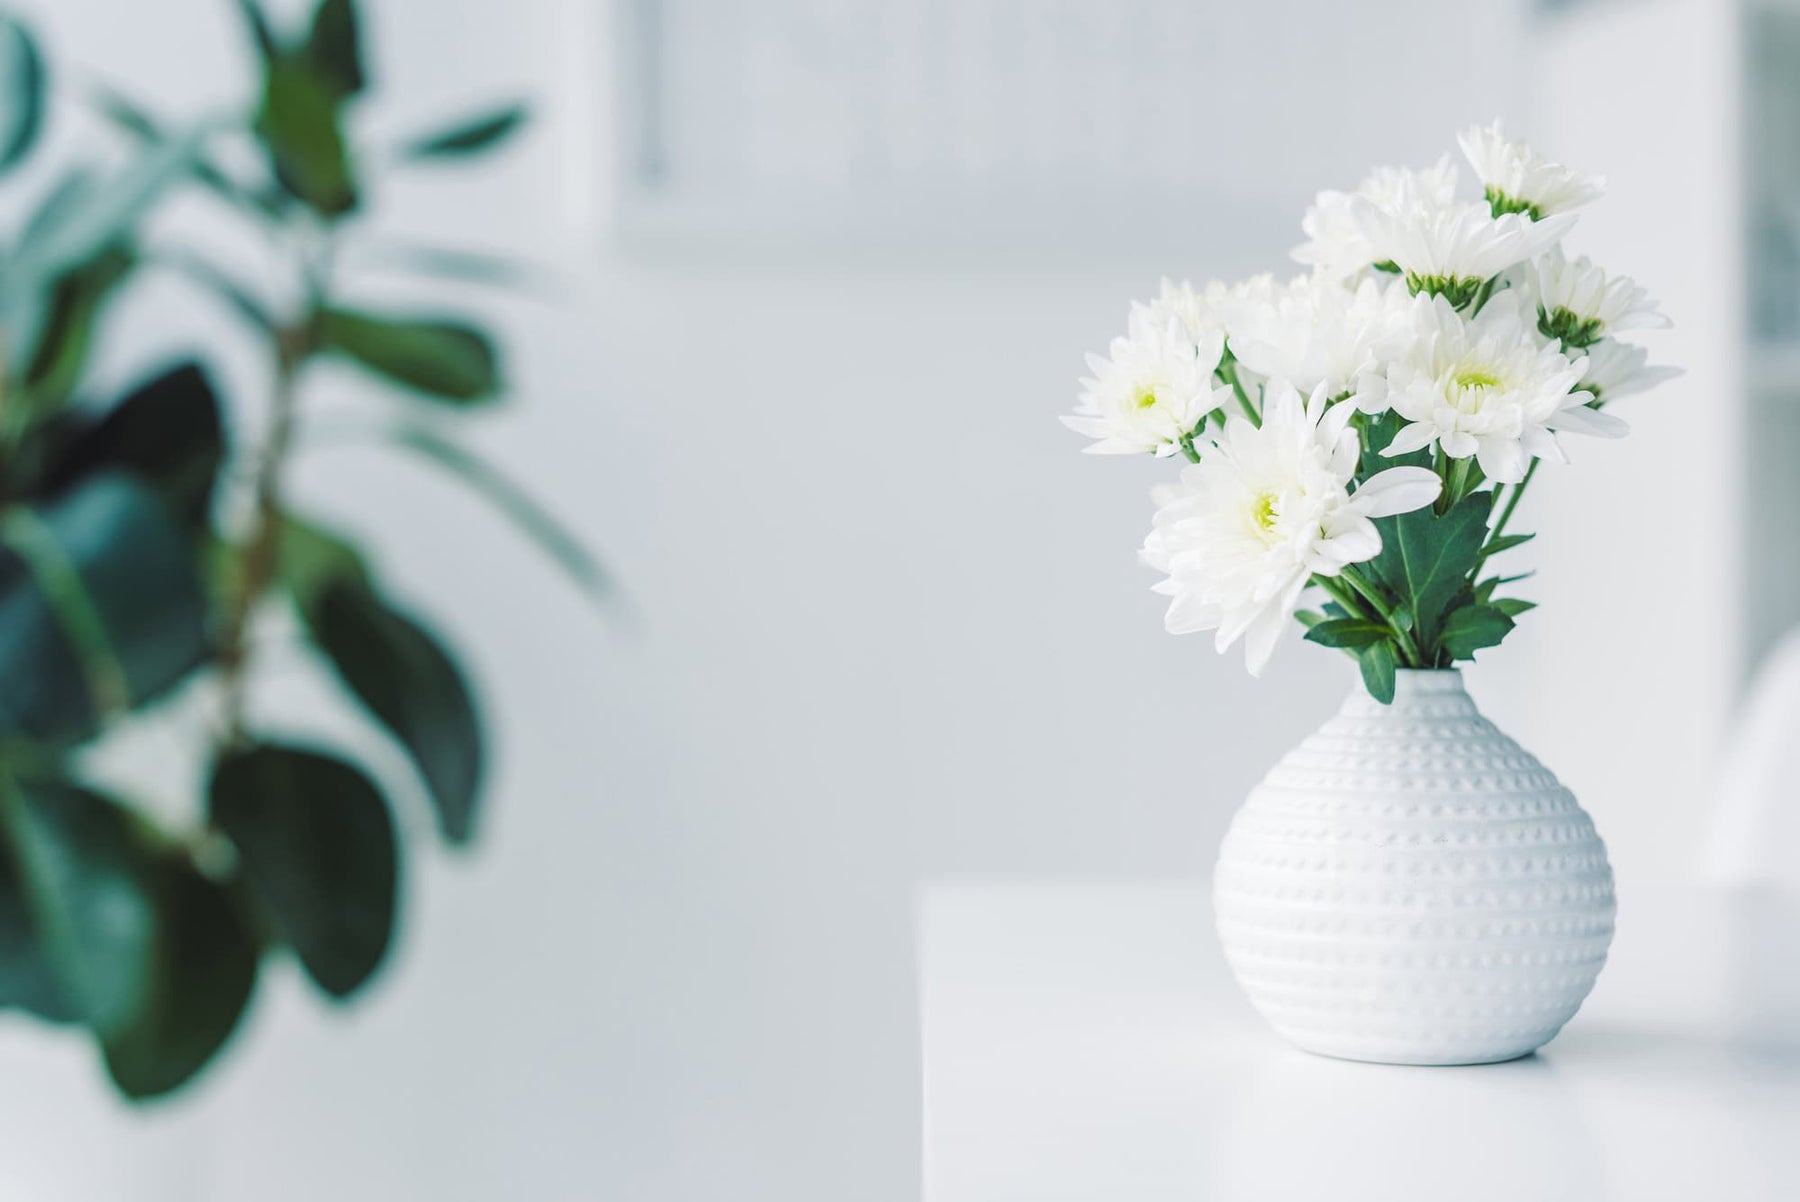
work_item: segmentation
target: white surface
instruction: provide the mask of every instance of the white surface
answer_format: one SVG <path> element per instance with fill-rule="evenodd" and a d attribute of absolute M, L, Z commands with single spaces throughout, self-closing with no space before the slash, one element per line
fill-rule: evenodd
<path fill-rule="evenodd" d="M 1800 1058 L 1754 1041 L 1719 1005 L 1733 978 L 1723 935 L 1733 926 L 1723 898 L 1660 891 L 1625 902 L 1615 958 L 1585 1010 L 1538 1055 L 1504 1064 L 1472 1067 L 1399 1067 L 1332 1060 L 1291 1049 L 1263 1026 L 1230 982 L 1213 936 L 1203 886 L 941 886 L 927 889 L 920 904 L 927 1202 L 1541 1202 L 1788 1201 L 1800 1193 Z M 1791 920 L 1760 954 L 1793 947 Z"/>
<path fill-rule="evenodd" d="M 1377 701 L 1357 682 L 1335 715 L 1275 764 L 1233 819 L 1215 870 L 1214 901 L 1221 943 L 1238 982 L 1273 1027 L 1301 1048 L 1349 1059 L 1399 1064 L 1469 1064 L 1511 1060 L 1544 1045 L 1574 1014 L 1595 983 L 1614 933 L 1614 877 L 1590 817 L 1539 761 L 1480 715 L 1458 671 L 1401 670 L 1390 705 Z"/>
<path fill-rule="evenodd" d="M 382 89 L 357 120 L 389 139 L 449 112 L 528 93 L 544 122 L 485 173 L 437 172 L 394 183 L 383 224 L 421 238 L 517 250 L 567 277 L 562 293 L 499 307 L 519 381 L 517 406 L 476 423 L 475 440 L 578 526 L 622 578 L 642 620 L 631 629 L 601 623 L 489 513 L 428 469 L 353 450 L 310 456 L 295 484 L 309 504 L 369 531 L 402 595 L 464 646 L 497 723 L 495 789 L 482 845 L 464 859 L 423 850 L 411 860 L 401 953 L 367 1005 L 330 1011 L 286 974 L 261 999 L 236 1054 L 182 1107 L 120 1116 L 81 1047 L 9 1022 L 0 1042 L 0 1196 L 51 1202 L 139 1199 L 390 1202 L 879 1202 L 916 1199 L 919 1092 L 909 897 L 921 874 L 1189 874 L 1209 863 L 1230 813 L 1263 769 L 1327 713 L 1350 676 L 1341 658 L 1291 639 L 1259 682 L 1198 639 L 1169 639 L 1135 554 L 1164 465 L 1096 460 L 1054 418 L 1072 402 L 1083 351 L 1101 349 L 1159 272 L 1205 276 L 1281 268 L 1309 190 L 1378 162 L 1417 162 L 1447 150 L 1456 124 L 1500 114 L 1538 134 L 1522 2 L 1218 5 L 1221 48 L 1250 92 L 1199 78 L 1180 112 L 1142 112 L 1178 156 L 1215 155 L 1219 176 L 1283 222 L 1265 239 L 1206 210 L 1123 265 L 1115 250 L 1137 234 L 1098 220 L 1051 253 L 1001 265 L 924 243 L 871 269 L 777 254 L 748 269 L 692 248 L 670 261 L 622 263 L 592 253 L 590 168 L 610 161 L 588 107 L 608 90 L 595 0 L 372 0 Z M 1740 596 L 1716 554 L 1738 525 L 1725 432 L 1690 417 L 1719 413 L 1721 352 L 1708 342 L 1668 352 L 1706 372 L 1632 404 L 1633 439 L 1582 445 L 1578 464 L 1541 480 L 1521 526 L 1543 536 L 1517 553 L 1541 607 L 1470 679 L 1486 711 L 1570 783 L 1611 842 L 1629 909 L 1632 880 L 1690 854 L 1725 700 L 1719 647 L 1666 635 L 1672 611 L 1692 630 L 1729 631 Z M 24 8 L 65 56 L 181 115 L 229 100 L 250 83 L 231 0 L 26 0 Z M 1687 204 L 1673 234 L 1663 206 L 1706 172 L 1640 169 L 1583 221 L 1608 230 L 1626 204 L 1644 218 L 1605 251 L 1665 297 L 1684 334 L 1725 303 L 1694 274 L 1668 275 L 1648 252 L 1716 263 L 1736 243 L 1735 208 Z M 108 379 L 223 329 L 229 315 L 170 283 L 122 308 Z M 1674 522 L 1687 558 L 1651 604 L 1602 603 L 1661 546 Z M 323 695 L 289 676 L 264 701 L 300 726 L 316 725 Z M 326 409 L 363 419 L 378 399 L 340 372 L 318 380 Z M 1684 503 L 1645 509 L 1644 473 L 1681 462 Z M 1621 752 L 1646 723 L 1678 767 L 1653 770 Z M 246 400 L 260 384 L 261 360 L 243 348 L 221 370 Z M 1437 61 L 1420 43 L 1451 46 L 1459 81 L 1417 101 Z M 1617 177 L 1615 143 L 1545 147 Z M 1058 199 L 1029 185 L 1005 196 L 1029 219 Z M 1390 71 L 1364 57 L 1369 41 L 1415 47 Z M 1694 90 L 1686 75 L 1645 80 L 1679 109 Z M 1633 147 L 1668 162 L 1660 109 Z M 141 791 L 193 796 L 161 770 L 135 773 Z M 1557 72 L 1569 81 L 1611 69 L 1610 51 Z M 1704 127 L 1683 153 L 1735 145 Z M 451 306 L 463 294 L 437 288 L 408 299 Z"/>

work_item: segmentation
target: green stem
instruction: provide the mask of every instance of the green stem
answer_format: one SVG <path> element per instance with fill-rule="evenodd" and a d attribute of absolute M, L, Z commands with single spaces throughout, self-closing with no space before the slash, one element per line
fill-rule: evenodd
<path fill-rule="evenodd" d="M 1217 369 L 1217 375 L 1229 384 L 1246 416 L 1254 425 L 1260 427 L 1261 423 L 1261 416 L 1256 407 L 1250 400 L 1238 374 L 1235 360 L 1228 351 Z"/>
<path fill-rule="evenodd" d="M 1396 641 L 1403 653 L 1414 666 L 1423 666 L 1419 650 L 1409 631 L 1403 629 L 1388 610 L 1384 601 L 1373 589 L 1353 568 L 1346 566 L 1341 573 L 1341 577 L 1366 600 L 1395 635 Z"/>
<path fill-rule="evenodd" d="M 1503 533 L 1526 488 L 1531 481 L 1541 460 L 1533 459 L 1521 481 L 1512 487 L 1498 519 L 1490 531 L 1490 541 Z"/>
<path fill-rule="evenodd" d="M 1495 285 L 1500 276 L 1495 276 L 1487 279 L 1481 286 L 1474 298 L 1470 310 L 1470 317 L 1477 315 L 1485 305 L 1495 289 Z"/>

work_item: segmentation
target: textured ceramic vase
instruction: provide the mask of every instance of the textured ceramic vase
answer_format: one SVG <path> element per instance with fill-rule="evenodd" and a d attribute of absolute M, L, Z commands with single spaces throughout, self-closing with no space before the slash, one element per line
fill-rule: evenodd
<path fill-rule="evenodd" d="M 1543 1046 L 1575 1014 L 1603 966 L 1614 928 L 1613 878 L 1604 847 L 1586 813 L 1543 765 L 1479 714 L 1456 671 L 1401 671 L 1393 704 L 1384 707 L 1358 686 L 1336 715 L 1285 757 L 1250 795 L 1224 841 L 1215 877 L 1215 912 L 1227 960 L 1254 1006 L 1282 1036 L 1308 1051 L 1348 1059 L 1406 1064 L 1468 1064 L 1511 1060 Z"/>

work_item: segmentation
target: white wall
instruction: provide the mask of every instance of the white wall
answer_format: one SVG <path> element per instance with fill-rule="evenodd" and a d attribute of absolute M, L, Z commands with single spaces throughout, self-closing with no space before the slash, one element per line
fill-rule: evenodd
<path fill-rule="evenodd" d="M 1521 111 L 1530 94 L 1522 16 L 1511 2 L 1451 7 L 1418 0 L 1354 6 L 1401 65 L 1377 71 L 1362 51 L 1334 64 L 1345 5 L 1244 7 L 1243 75 L 1280 80 L 1282 106 L 1196 80 L 1197 124 L 1181 127 L 1170 152 L 1202 154 L 1213 123 L 1230 126 L 1232 198 L 1117 254 L 1108 233 L 995 266 L 968 250 L 826 258 L 696 250 L 598 256 L 584 218 L 600 171 L 598 14 L 578 3 L 392 0 L 375 8 L 390 87 L 368 120 L 395 131 L 452 101 L 529 90 L 543 102 L 548 124 L 496 174 L 445 194 L 396 187 L 391 223 L 525 250 L 569 277 L 571 305 L 506 305 L 520 379 L 518 405 L 481 426 L 482 441 L 580 526 L 624 580 L 636 622 L 600 623 L 494 520 L 426 472 L 346 450 L 309 461 L 301 491 L 371 530 L 412 600 L 460 636 L 485 684 L 501 748 L 485 842 L 465 861 L 427 852 L 413 863 L 406 941 L 381 990 L 355 1011 L 329 1013 L 289 978 L 266 993 L 236 1055 L 187 1100 L 144 1117 L 166 1162 L 139 1196 L 241 1198 L 826 1199 L 915 1197 L 918 1102 L 910 898 L 926 876 L 1203 874 L 1232 808 L 1265 766 L 1335 705 L 1348 665 L 1293 639 L 1258 683 L 1200 640 L 1169 639 L 1134 555 L 1158 466 L 1089 458 L 1053 418 L 1071 403 L 1082 350 L 1099 349 L 1160 271 L 1199 276 L 1278 268 L 1310 182 L 1347 185 L 1356 164 L 1431 157 L 1464 122 Z M 1625 668 L 1633 611 L 1600 630 L 1581 593 L 1545 580 L 1546 606 L 1472 680 L 1503 720 L 1582 787 L 1619 855 L 1672 870 L 1681 857 L 1660 826 L 1691 799 L 1644 808 L 1606 784 L 1622 749 L 1590 740 L 1592 706 L 1679 705 L 1679 691 L 1646 668 Z M 223 0 L 56 0 L 36 13 L 60 48 L 185 110 L 242 86 L 235 30 Z M 57 1081 L 52 1108 L 8 1089 L 0 1158 L 39 1198 L 97 1197 L 128 1136 L 90 1116 L 103 1094 L 77 1052 L 47 1051 L 13 1028 L 0 1052 Z M 1580 561 L 1624 516 L 1583 505 L 1555 510 L 1558 563 Z M 127 323 L 135 347 L 218 320 L 171 292 Z M 319 705 L 304 674 L 288 674 L 266 697 L 268 711 L 306 722 Z M 1583 453 L 1613 480 L 1633 471 L 1631 443 Z M 343 411 L 367 404 L 343 377 L 322 378 L 319 399 Z M 1642 420 L 1662 447 L 1674 428 L 1650 398 Z M 1247 238 L 1215 214 L 1274 213 Z M 233 378 L 253 388 L 255 364 L 233 361 Z"/>

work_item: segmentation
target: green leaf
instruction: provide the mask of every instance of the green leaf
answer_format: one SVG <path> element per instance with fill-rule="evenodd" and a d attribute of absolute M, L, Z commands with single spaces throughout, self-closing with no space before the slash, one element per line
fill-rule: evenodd
<path fill-rule="evenodd" d="M 127 1028 L 103 1038 L 103 1050 L 109 1074 L 126 1097 L 141 1099 L 166 1094 L 191 1080 L 226 1045 L 246 1008 L 255 984 L 260 948 L 243 913 L 225 889 L 201 875 L 183 858 L 170 853 L 160 860 L 161 894 L 160 921 L 163 937 L 148 1008 Z"/>
<path fill-rule="evenodd" d="M 237 0 L 238 7 L 260 57 L 265 64 L 271 63 L 280 56 L 281 50 L 266 15 L 257 0 Z"/>
<path fill-rule="evenodd" d="M 104 85 L 94 85 L 90 98 L 98 113 L 136 140 L 149 145 L 162 145 L 171 139 L 171 133 L 146 110 L 117 91 Z M 261 193 L 239 183 L 203 155 L 203 148 L 199 148 L 189 166 L 193 178 L 221 199 L 259 218 L 281 216 L 281 207 L 271 195 Z"/>
<path fill-rule="evenodd" d="M 1445 620 L 1440 634 L 1439 648 L 1454 660 L 1471 659 L 1477 650 L 1499 644 L 1514 626 L 1512 619 L 1504 610 L 1494 605 L 1470 604 L 1453 611 Z"/>
<path fill-rule="evenodd" d="M 412 619 L 387 605 L 363 584 L 341 580 L 322 589 L 305 617 L 316 641 L 348 688 L 409 753 L 431 795 L 443 834 L 453 843 L 465 843 L 471 837 L 484 764 L 481 730 L 472 695 L 460 671 L 433 635 Z"/>
<path fill-rule="evenodd" d="M 322 0 L 314 16 L 312 26 L 303 53 L 319 77 L 340 97 L 349 97 L 361 93 L 367 82 L 360 46 L 357 16 L 353 0 Z"/>
<path fill-rule="evenodd" d="M 364 774 L 341 760 L 309 750 L 271 745 L 258 745 L 224 754 L 215 767 L 210 789 L 210 814 L 237 848 L 247 874 L 265 905 L 278 935 L 292 947 L 312 979 L 332 997 L 345 998 L 369 982 L 389 950 L 395 923 L 399 854 L 393 821 L 382 795 Z"/>
<path fill-rule="evenodd" d="M 168 268 L 184 276 L 216 296 L 257 334 L 270 337 L 277 332 L 277 323 L 266 304 L 246 285 L 232 277 L 228 272 L 200 256 L 180 251 L 161 251 L 151 261 L 157 265 Z"/>
<path fill-rule="evenodd" d="M 24 782 L 0 775 L 0 805 L 4 810 L 8 848 L 29 914 L 61 999 L 66 999 L 73 1014 L 103 1037 L 127 1028 L 151 1005 L 159 946 L 158 908 L 160 883 L 149 862 L 150 853 L 127 811 L 99 794 L 61 782 Z"/>
<path fill-rule="evenodd" d="M 1491 540 L 1483 547 L 1482 554 L 1484 558 L 1498 554 L 1529 542 L 1536 537 L 1535 533 L 1504 535 Z"/>
<path fill-rule="evenodd" d="M 9 271 L 17 271 L 30 286 L 47 287 L 61 276 L 128 242 L 140 217 L 171 183 L 191 170 L 202 133 L 194 129 L 146 149 L 124 167 L 102 181 L 85 172 L 72 173 L 27 227 Z"/>
<path fill-rule="evenodd" d="M 10 171 L 26 158 L 37 141 L 43 127 L 46 93 L 46 73 L 43 59 L 34 39 L 24 24 L 9 15 L 0 15 L 0 174 Z"/>
<path fill-rule="evenodd" d="M 372 587 L 368 571 L 359 552 L 347 539 L 319 525 L 291 514 L 285 514 L 281 531 L 277 575 L 301 615 L 309 620 L 316 615 L 324 593 L 328 588 L 339 585 L 354 586 L 367 590 Z"/>
<path fill-rule="evenodd" d="M 486 401 L 497 397 L 500 386 L 496 352 L 486 334 L 468 325 L 436 319 L 395 319 L 335 309 L 325 312 L 321 332 L 321 347 L 344 355 L 387 379 L 436 398 L 466 403 Z"/>
<path fill-rule="evenodd" d="M 493 148 L 513 134 L 527 120 L 528 110 L 524 104 L 515 102 L 494 111 L 463 119 L 446 128 L 416 137 L 403 146 L 400 152 L 403 157 L 416 160 L 465 156 Z"/>
<path fill-rule="evenodd" d="M 607 573 L 577 538 L 517 484 L 473 452 L 422 426 L 408 425 L 394 430 L 394 443 L 423 456 L 447 470 L 489 502 L 568 576 L 590 599 L 598 603 L 608 600 L 613 590 Z"/>
<path fill-rule="evenodd" d="M 1376 520 L 1383 542 L 1381 553 L 1368 564 L 1368 571 L 1413 613 L 1417 640 L 1426 650 L 1436 645 L 1436 633 L 1450 604 L 1478 566 L 1492 499 L 1491 492 L 1476 492 L 1464 498 L 1441 517 L 1428 508 Z"/>
<path fill-rule="evenodd" d="M 134 477 L 110 469 L 87 477 L 65 493 L 34 507 L 13 506 L 0 519 L 0 681 L 0 732 L 17 732 L 53 745 L 76 742 L 93 733 L 104 712 L 153 700 L 202 663 L 207 656 L 207 603 L 197 571 L 195 546 L 161 498 Z"/>
<path fill-rule="evenodd" d="M 1383 704 L 1390 704 L 1395 696 L 1397 663 L 1392 645 L 1384 641 L 1370 644 L 1358 655 L 1363 682 L 1370 695 Z"/>
<path fill-rule="evenodd" d="M 105 307 L 137 264 L 134 255 L 120 248 L 109 248 L 92 260 L 60 277 L 51 287 L 46 310 L 47 320 L 23 377 L 34 417 L 60 410 L 81 383 L 95 343 L 99 323 Z"/>
<path fill-rule="evenodd" d="M 1392 632 L 1386 625 L 1357 619 L 1334 619 L 1324 621 L 1312 626 L 1305 635 L 1305 639 L 1332 648 L 1362 648 L 1391 637 Z"/>
<path fill-rule="evenodd" d="M 0 835 L 0 1009 L 17 1008 L 52 1022 L 67 1023 L 79 1018 L 59 980 L 36 929 L 21 874 L 15 862 L 14 840 Z"/>
<path fill-rule="evenodd" d="M 209 517 L 213 488 L 225 456 L 221 401 L 206 371 L 197 363 L 186 361 L 138 385 L 96 421 L 83 415 L 75 432 L 63 435 L 67 442 L 41 486 L 45 491 L 61 492 L 87 476 L 106 469 L 126 469 L 157 492 L 175 514 L 198 533 Z"/>
<path fill-rule="evenodd" d="M 1323 613 L 1313 610 L 1297 610 L 1294 616 L 1301 624 L 1309 629 L 1325 621 L 1326 617 Z"/>
<path fill-rule="evenodd" d="M 496 255 L 462 249 L 403 242 L 383 242 L 360 249 L 357 259 L 359 263 L 464 282 L 501 286 L 518 287 L 544 283 L 537 273 L 517 262 Z"/>
<path fill-rule="evenodd" d="M 1537 603 L 1517 598 L 1501 598 L 1494 601 L 1493 605 L 1504 613 L 1510 618 L 1515 618 L 1532 609 L 1536 608 Z"/>
<path fill-rule="evenodd" d="M 304 59 L 282 58 L 268 64 L 264 93 L 254 129 L 269 153 L 278 181 L 296 198 L 327 218 L 339 217 L 354 209 L 357 201 L 348 148 L 342 132 L 340 98 L 331 85 Z"/>

